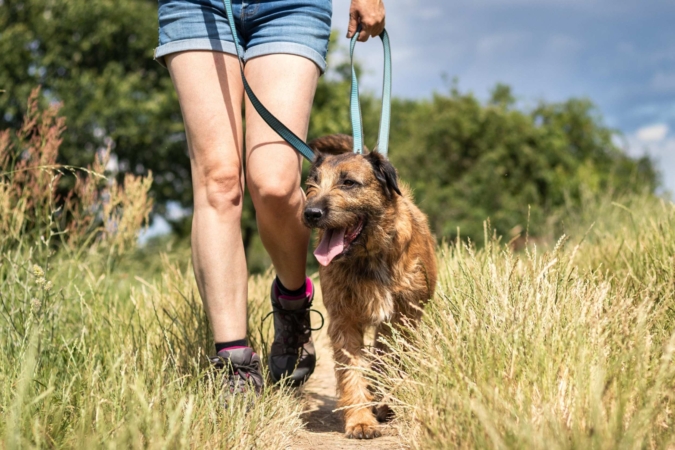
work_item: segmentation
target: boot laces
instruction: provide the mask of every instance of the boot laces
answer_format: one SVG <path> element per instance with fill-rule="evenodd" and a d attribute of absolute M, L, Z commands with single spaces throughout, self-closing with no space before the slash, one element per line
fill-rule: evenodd
<path fill-rule="evenodd" d="M 231 393 L 237 392 L 241 392 L 250 384 L 258 391 L 260 387 L 252 374 L 259 372 L 259 363 L 252 360 L 249 364 L 234 364 L 231 360 L 218 356 L 210 357 L 210 362 L 216 369 L 227 370 L 228 374 L 228 386 Z"/>
<path fill-rule="evenodd" d="M 276 315 L 280 318 L 283 325 L 282 334 L 284 346 L 284 350 L 286 354 L 297 354 L 300 348 L 304 346 L 309 340 L 312 331 L 317 331 L 323 328 L 325 321 L 324 317 L 321 312 L 311 308 L 311 304 L 306 307 L 295 310 L 287 310 L 273 304 L 273 310 L 262 319 L 263 324 L 269 316 Z M 312 328 L 310 322 L 307 317 L 312 312 L 318 314 L 321 320 L 321 324 L 317 328 Z"/>

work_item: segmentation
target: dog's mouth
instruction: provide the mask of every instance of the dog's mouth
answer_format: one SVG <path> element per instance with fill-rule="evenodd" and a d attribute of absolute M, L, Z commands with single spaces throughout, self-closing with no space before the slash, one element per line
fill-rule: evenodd
<path fill-rule="evenodd" d="M 362 231 L 364 226 L 364 219 L 360 218 L 358 223 L 353 226 L 340 228 L 329 229 L 325 229 L 322 239 L 314 252 L 314 254 L 320 264 L 324 266 L 328 266 L 332 260 L 346 252 Z"/>

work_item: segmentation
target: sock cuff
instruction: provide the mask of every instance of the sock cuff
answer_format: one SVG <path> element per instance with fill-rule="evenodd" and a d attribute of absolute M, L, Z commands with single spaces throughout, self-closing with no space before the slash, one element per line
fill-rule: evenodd
<path fill-rule="evenodd" d="M 246 338 L 236 340 L 224 342 L 216 342 L 215 345 L 216 353 L 226 349 L 240 348 L 249 346 Z"/>
<path fill-rule="evenodd" d="M 277 276 L 275 282 L 278 289 L 279 295 L 284 297 L 287 299 L 301 299 L 306 297 L 308 285 L 312 282 L 307 277 L 304 284 L 299 288 L 295 290 L 290 290 L 285 287 L 281 282 Z"/>

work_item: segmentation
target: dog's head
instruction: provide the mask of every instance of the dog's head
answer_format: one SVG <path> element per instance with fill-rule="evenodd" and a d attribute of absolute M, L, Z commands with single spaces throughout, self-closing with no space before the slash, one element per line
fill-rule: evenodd
<path fill-rule="evenodd" d="M 325 266 L 335 259 L 359 253 L 359 243 L 363 243 L 386 211 L 394 206 L 398 196 L 402 195 L 398 186 L 396 170 L 385 157 L 376 152 L 372 152 L 362 155 L 352 153 L 352 138 L 345 135 L 331 135 L 312 141 L 310 145 L 317 155 L 310 171 L 306 186 L 307 199 L 302 219 L 307 227 L 320 229 L 320 241 L 315 253 L 318 261 Z"/>

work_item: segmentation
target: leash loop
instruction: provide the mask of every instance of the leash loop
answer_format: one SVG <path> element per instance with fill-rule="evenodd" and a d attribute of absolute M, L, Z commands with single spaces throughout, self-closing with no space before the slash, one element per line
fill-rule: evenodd
<path fill-rule="evenodd" d="M 388 147 L 390 127 L 391 109 L 391 95 L 392 75 L 390 42 L 387 31 L 383 30 L 379 36 L 383 44 L 384 61 L 381 116 L 378 136 L 377 151 L 386 157 L 388 153 Z M 362 119 L 359 98 L 358 78 L 356 74 L 354 56 L 354 51 L 358 36 L 362 28 L 359 24 L 355 33 L 351 39 L 350 46 L 351 74 L 350 117 L 352 126 L 353 142 L 353 149 L 354 153 L 363 154 L 363 132 Z"/>

